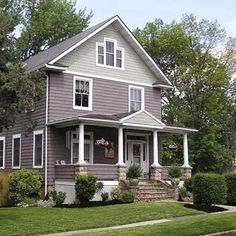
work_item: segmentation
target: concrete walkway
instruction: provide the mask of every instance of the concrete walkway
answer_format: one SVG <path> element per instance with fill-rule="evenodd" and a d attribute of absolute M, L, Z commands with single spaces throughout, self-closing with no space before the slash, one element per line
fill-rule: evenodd
<path fill-rule="evenodd" d="M 195 218 L 199 217 L 206 216 L 206 213 L 202 214 L 187 216 L 178 217 L 165 219 L 155 220 L 140 222 L 129 224 L 115 226 L 99 228 L 89 229 L 73 231 L 57 233 L 50 234 L 44 235 L 41 236 L 71 236 L 80 234 L 85 233 L 93 233 L 98 232 L 109 231 L 117 229 L 133 228 L 138 227 L 147 226 L 151 225 L 160 224 L 168 222 L 179 221 L 191 218 Z M 216 205 L 218 206 L 226 209 L 226 211 L 225 211 L 210 213 L 208 214 L 222 214 L 232 212 L 236 212 L 236 207 L 232 206 L 220 205 Z"/>

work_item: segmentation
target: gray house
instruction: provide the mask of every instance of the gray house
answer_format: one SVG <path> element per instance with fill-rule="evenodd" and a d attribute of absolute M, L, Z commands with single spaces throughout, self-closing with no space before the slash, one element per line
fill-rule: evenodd
<path fill-rule="evenodd" d="M 29 58 L 26 62 L 28 71 L 44 68 L 47 75 L 47 84 L 45 94 L 36 105 L 33 111 L 20 114 L 16 126 L 0 134 L 0 171 L 11 171 L 23 168 L 38 169 L 44 178 L 45 194 L 50 186 L 54 186 L 58 189 L 73 194 L 74 177 L 76 172 L 86 174 L 96 175 L 104 184 L 107 188 L 118 185 L 120 181 L 126 179 L 126 169 L 133 163 L 139 164 L 143 171 L 143 178 L 161 181 L 165 180 L 166 168 L 161 165 L 160 138 L 165 133 L 175 133 L 183 136 L 184 149 L 183 168 L 183 175 L 187 176 L 192 173 L 188 161 L 188 147 L 187 134 L 197 130 L 186 128 L 168 126 L 161 121 L 161 90 L 166 89 L 171 89 L 172 85 L 152 59 L 138 42 L 124 23 L 118 16 L 114 16 L 47 50 Z M 35 124 L 32 131 L 28 127 L 31 123 Z"/>

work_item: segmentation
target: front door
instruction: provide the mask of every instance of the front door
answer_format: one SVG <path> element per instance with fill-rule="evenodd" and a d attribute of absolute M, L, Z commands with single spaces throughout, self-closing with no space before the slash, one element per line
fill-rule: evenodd
<path fill-rule="evenodd" d="M 126 164 L 129 168 L 129 166 L 135 164 L 140 165 L 141 168 L 143 172 L 143 176 L 145 177 L 148 174 L 149 170 L 147 160 L 147 146 L 146 142 L 140 141 L 127 141 L 127 149 Z"/>

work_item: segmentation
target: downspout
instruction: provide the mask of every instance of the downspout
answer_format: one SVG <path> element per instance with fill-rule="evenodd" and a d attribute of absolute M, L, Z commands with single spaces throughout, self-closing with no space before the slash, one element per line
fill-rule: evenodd
<path fill-rule="evenodd" d="M 46 197 L 48 191 L 47 187 L 48 188 L 47 176 L 48 178 L 48 169 L 47 171 L 48 165 L 47 166 L 48 162 L 48 91 L 49 81 L 49 77 L 50 76 L 46 75 L 46 114 L 45 121 L 46 119 L 45 126 L 45 177 L 44 175 L 45 179 L 45 188 L 44 192 Z"/>

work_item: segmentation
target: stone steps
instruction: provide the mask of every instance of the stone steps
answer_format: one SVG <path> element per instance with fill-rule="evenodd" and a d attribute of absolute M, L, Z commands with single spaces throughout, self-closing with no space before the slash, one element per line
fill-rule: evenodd
<path fill-rule="evenodd" d="M 158 200 L 173 199 L 172 188 L 160 181 L 158 181 L 142 180 L 142 182 L 141 180 L 136 188 L 136 201 L 151 201 Z"/>

